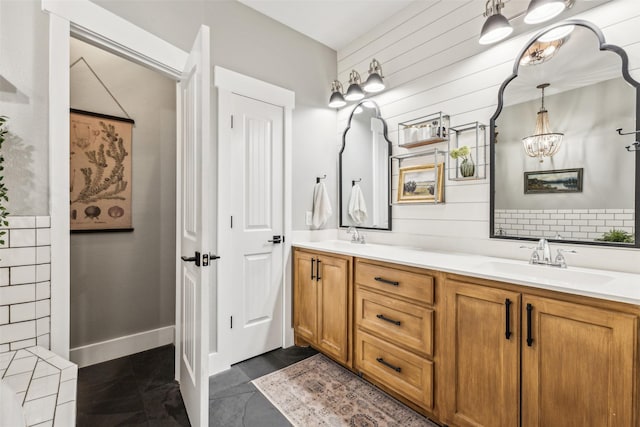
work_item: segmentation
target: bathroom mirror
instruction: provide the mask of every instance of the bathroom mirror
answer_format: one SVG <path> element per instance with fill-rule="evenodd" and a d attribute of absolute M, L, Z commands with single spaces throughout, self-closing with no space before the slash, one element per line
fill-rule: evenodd
<path fill-rule="evenodd" d="M 387 126 L 376 103 L 369 100 L 362 100 L 351 112 L 347 126 L 343 134 L 343 141 L 339 156 L 339 197 L 340 227 L 354 227 L 366 229 L 391 230 L 391 207 L 389 201 L 389 158 L 391 150 L 391 144 L 387 135 Z"/>
<path fill-rule="evenodd" d="M 639 83 L 629 74 L 627 56 L 622 48 L 606 44 L 602 32 L 590 22 L 571 20 L 556 24 L 540 32 L 525 46 L 516 59 L 512 74 L 500 87 L 497 110 L 490 122 L 491 145 L 491 178 L 490 221 L 491 237 L 511 239 L 547 239 L 572 243 L 640 247 L 637 235 L 639 201 L 638 197 L 640 157 L 633 144 L 639 139 L 638 94 Z"/>

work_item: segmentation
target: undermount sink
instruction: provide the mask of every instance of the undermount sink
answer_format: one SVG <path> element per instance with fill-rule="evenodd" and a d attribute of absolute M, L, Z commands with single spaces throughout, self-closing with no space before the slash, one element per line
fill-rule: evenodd
<path fill-rule="evenodd" d="M 529 279 L 533 281 L 546 281 L 551 284 L 555 284 L 573 287 L 583 285 L 603 285 L 613 280 L 613 277 L 603 274 L 581 271 L 577 271 L 571 268 L 564 269 L 541 265 L 522 264 L 490 261 L 482 264 L 479 267 L 488 273 L 513 275 L 522 276 L 523 279 Z"/>

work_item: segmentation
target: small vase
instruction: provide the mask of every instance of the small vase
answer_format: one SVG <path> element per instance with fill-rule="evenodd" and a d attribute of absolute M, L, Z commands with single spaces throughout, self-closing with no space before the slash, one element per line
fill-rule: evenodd
<path fill-rule="evenodd" d="M 475 170 L 475 166 L 471 157 L 468 158 L 470 159 L 464 159 L 460 164 L 460 172 L 463 178 L 464 177 L 470 177 L 474 176 Z"/>

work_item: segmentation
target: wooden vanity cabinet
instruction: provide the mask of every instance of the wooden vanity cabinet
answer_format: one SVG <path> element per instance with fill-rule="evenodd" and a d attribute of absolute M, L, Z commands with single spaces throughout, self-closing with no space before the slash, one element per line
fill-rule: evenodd
<path fill-rule="evenodd" d="M 629 306 L 606 302 L 595 305 L 591 299 L 573 296 L 564 301 L 561 296 L 533 295 L 527 288 L 505 285 L 488 286 L 470 279 L 448 277 L 444 286 L 445 314 L 444 372 L 446 384 L 444 421 L 453 426 L 575 427 L 592 426 L 627 427 L 638 426 L 636 411 L 638 325 L 637 316 Z"/>
<path fill-rule="evenodd" d="M 296 344 L 308 344 L 339 362 L 350 367 L 351 312 L 352 290 L 351 282 L 352 257 L 300 250 L 296 248 L 294 252 L 294 327 Z"/>
<path fill-rule="evenodd" d="M 433 273 L 419 269 L 357 258 L 355 263 L 354 304 L 354 369 L 367 379 L 379 385 L 396 396 L 407 401 L 432 414 L 434 413 L 434 323 L 435 311 L 434 304 L 436 280 Z"/>

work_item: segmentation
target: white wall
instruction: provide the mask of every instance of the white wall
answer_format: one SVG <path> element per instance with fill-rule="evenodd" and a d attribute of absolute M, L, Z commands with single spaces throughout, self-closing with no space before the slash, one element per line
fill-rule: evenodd
<path fill-rule="evenodd" d="M 382 116 L 387 120 L 395 154 L 403 150 L 397 148 L 397 123 L 439 111 L 451 114 L 451 126 L 479 120 L 486 125 L 496 109 L 498 88 L 511 73 L 515 57 L 533 35 L 534 30 L 489 47 L 479 45 L 477 41 L 484 19 L 482 15 L 484 2 L 472 1 L 466 3 L 442 1 L 434 3 L 416 2 L 338 52 L 338 78 L 347 82 L 350 69 L 365 70 L 373 57 L 381 62 L 389 89 L 374 98 L 381 107 Z M 392 243 L 453 250 L 523 259 L 529 259 L 529 251 L 518 248 L 521 243 L 489 239 L 489 180 L 446 182 L 446 203 L 442 205 L 393 206 L 393 233 L 371 232 L 367 236 L 370 242 Z M 635 79 L 640 78 L 640 3 L 636 0 L 616 0 L 576 16 L 594 23 L 602 29 L 608 42 L 622 47 L 627 51 Z M 578 246 L 579 254 L 570 257 L 568 264 L 640 272 L 637 250 Z M 349 108 L 339 111 L 338 136 L 348 120 Z"/>
<path fill-rule="evenodd" d="M 48 194 L 48 25 L 48 17 L 40 11 L 40 1 L 2 0 L 0 6 L 0 115 L 8 116 L 8 127 L 9 133 L 2 149 L 5 160 L 5 169 L 2 173 L 5 177 L 9 197 L 8 210 L 12 215 L 49 215 Z"/>
<path fill-rule="evenodd" d="M 158 73 L 75 39 L 71 39 L 70 64 L 83 57 L 135 122 L 131 152 L 132 166 L 132 196 L 133 232 L 71 233 L 71 327 L 70 346 L 74 348 L 173 325 L 175 320 L 175 196 L 176 169 L 175 156 L 176 132 L 176 82 Z M 120 117 L 127 117 L 82 60 L 70 70 L 70 103 L 72 108 Z"/>

